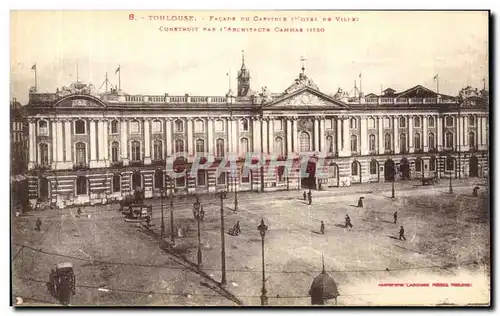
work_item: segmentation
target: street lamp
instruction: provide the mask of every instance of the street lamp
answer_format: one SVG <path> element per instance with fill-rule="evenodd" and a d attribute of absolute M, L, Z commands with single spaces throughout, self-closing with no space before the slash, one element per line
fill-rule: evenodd
<path fill-rule="evenodd" d="M 238 177 L 234 176 L 234 187 L 235 193 L 234 208 L 234 212 L 238 211 L 238 195 L 237 182 L 237 178 Z"/>
<path fill-rule="evenodd" d="M 197 262 L 198 270 L 201 270 L 202 262 L 201 244 L 200 225 L 200 221 L 203 220 L 204 215 L 203 206 L 201 206 L 201 204 L 199 200 L 199 197 L 197 197 L 195 202 L 193 206 L 193 213 L 194 217 L 197 221 L 198 235 L 198 245 L 197 258 Z"/>
<path fill-rule="evenodd" d="M 166 179 L 167 184 L 170 188 L 170 222 L 171 240 L 171 244 L 174 245 L 175 245 L 175 235 L 174 228 L 173 209 L 173 201 L 174 197 L 173 192 L 173 179 L 168 175 L 167 174 Z"/>
<path fill-rule="evenodd" d="M 393 171 L 392 188 L 392 196 L 390 197 L 395 198 L 395 184 L 396 170 L 396 166 L 397 165 L 393 164 Z"/>
<path fill-rule="evenodd" d="M 226 285 L 227 281 L 226 280 L 226 276 L 225 255 L 225 242 L 224 221 L 224 208 L 223 203 L 224 195 L 222 191 L 220 194 L 221 213 L 220 211 L 221 217 L 221 271 L 222 269 L 221 285 Z"/>
<path fill-rule="evenodd" d="M 161 237 L 164 238 L 165 232 L 164 215 L 164 209 L 163 205 L 165 189 L 163 188 L 160 189 L 161 199 Z"/>
<path fill-rule="evenodd" d="M 263 306 L 267 305 L 267 299 L 268 299 L 266 295 L 267 291 L 265 287 L 265 266 L 264 245 L 264 240 L 266 232 L 268 228 L 265 224 L 263 219 L 261 219 L 261 223 L 260 224 L 257 228 L 259 230 L 262 241 L 262 275 L 261 304 Z"/>

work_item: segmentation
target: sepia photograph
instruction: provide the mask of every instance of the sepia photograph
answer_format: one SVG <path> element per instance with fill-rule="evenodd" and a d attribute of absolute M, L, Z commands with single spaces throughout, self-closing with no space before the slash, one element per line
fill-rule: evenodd
<path fill-rule="evenodd" d="M 235 10 L 231 11 L 51 10 L 10 10 L 10 300 L 13 307 L 298 307 L 491 307 L 492 271 L 490 193 L 490 11 L 421 11 Z"/>

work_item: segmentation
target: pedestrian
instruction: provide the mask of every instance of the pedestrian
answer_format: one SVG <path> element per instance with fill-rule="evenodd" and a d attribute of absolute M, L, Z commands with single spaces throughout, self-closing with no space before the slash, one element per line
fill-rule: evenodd
<path fill-rule="evenodd" d="M 324 223 L 325 222 L 321 221 L 320 231 L 323 236 L 324 234 L 325 228 Z"/>
<path fill-rule="evenodd" d="M 241 230 L 239 221 L 237 221 L 237 223 L 235 225 L 235 229 L 239 235 L 241 232 Z"/>
<path fill-rule="evenodd" d="M 36 228 L 34 228 L 38 231 L 42 230 L 41 229 L 42 221 L 41 222 L 40 218 L 37 218 L 36 224 Z"/>
<path fill-rule="evenodd" d="M 397 211 L 396 211 L 393 216 L 394 218 L 394 224 L 398 223 L 397 222 Z"/>
<path fill-rule="evenodd" d="M 357 208 L 358 207 L 363 208 L 363 201 L 364 197 L 360 197 L 358 200 Z"/>
<path fill-rule="evenodd" d="M 308 195 L 308 199 L 309 203 L 307 204 L 311 205 L 312 203 L 312 194 L 310 190 L 309 190 L 308 194 L 306 195 Z"/>
<path fill-rule="evenodd" d="M 478 195 L 478 193 L 479 187 L 477 186 L 473 188 L 473 194 L 472 192 L 473 197 L 477 197 Z"/>
<path fill-rule="evenodd" d="M 350 218 L 346 213 L 345 222 L 345 227 L 347 228 L 351 228 L 349 229 L 353 228 L 353 226 L 351 222 Z"/>
<path fill-rule="evenodd" d="M 399 236 L 399 240 L 400 240 L 404 239 L 406 242 L 406 239 L 404 235 L 404 230 L 403 226 L 400 226 Z"/>
<path fill-rule="evenodd" d="M 81 208 L 79 208 L 78 207 L 77 212 L 79 218 L 80 216 L 82 212 L 81 213 Z"/>
<path fill-rule="evenodd" d="M 150 215 L 149 217 L 148 215 L 146 218 L 146 222 L 148 229 L 150 227 L 151 219 Z"/>
<path fill-rule="evenodd" d="M 303 200 L 306 201 L 307 197 L 306 191 L 304 191 L 303 194 Z"/>

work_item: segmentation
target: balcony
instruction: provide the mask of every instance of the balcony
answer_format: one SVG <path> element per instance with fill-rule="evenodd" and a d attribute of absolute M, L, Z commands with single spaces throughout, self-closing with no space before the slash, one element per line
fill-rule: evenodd
<path fill-rule="evenodd" d="M 408 149 L 400 149 L 400 154 L 408 154 L 409 153 Z"/>
<path fill-rule="evenodd" d="M 351 156 L 360 156 L 360 152 L 358 151 L 351 151 Z"/>
<path fill-rule="evenodd" d="M 470 152 L 474 152 L 478 151 L 478 146 L 469 146 L 469 150 Z"/>
<path fill-rule="evenodd" d="M 428 151 L 430 153 L 437 153 L 437 148 L 429 148 Z"/>
<path fill-rule="evenodd" d="M 78 162 L 73 165 L 73 170 L 85 170 L 90 169 L 88 164 L 85 162 Z"/>
<path fill-rule="evenodd" d="M 51 165 L 48 163 L 44 163 L 42 164 L 38 164 L 34 166 L 34 169 L 42 171 L 45 170 L 49 170 L 51 169 Z"/>
<path fill-rule="evenodd" d="M 389 149 L 385 149 L 384 152 L 384 154 L 393 154 L 393 150 Z"/>
<path fill-rule="evenodd" d="M 140 160 L 131 160 L 129 164 L 129 166 L 136 167 L 144 166 L 144 162 Z"/>
<path fill-rule="evenodd" d="M 123 162 L 121 161 L 113 161 L 115 162 L 111 162 L 110 165 L 111 168 L 123 168 Z"/>
<path fill-rule="evenodd" d="M 163 159 L 156 159 L 158 160 L 153 160 L 151 164 L 151 165 L 156 166 L 160 166 L 162 167 L 166 165 L 166 161 Z"/>
<path fill-rule="evenodd" d="M 423 153 L 423 149 L 421 148 L 415 148 L 414 151 L 414 153 Z"/>

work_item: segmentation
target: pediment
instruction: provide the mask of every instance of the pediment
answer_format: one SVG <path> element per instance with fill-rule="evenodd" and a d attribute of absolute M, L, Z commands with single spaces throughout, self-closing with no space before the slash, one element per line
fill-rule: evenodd
<path fill-rule="evenodd" d="M 54 107 L 77 108 L 100 108 L 105 107 L 105 104 L 99 99 L 93 96 L 89 95 L 70 95 L 60 100 L 54 104 Z"/>
<path fill-rule="evenodd" d="M 292 94 L 286 95 L 279 99 L 275 100 L 265 107 L 272 108 L 289 108 L 298 109 L 302 108 L 306 109 L 315 108 L 321 109 L 332 108 L 347 108 L 348 106 L 344 103 L 338 100 L 336 100 L 320 92 L 311 89 L 306 87 Z"/>

